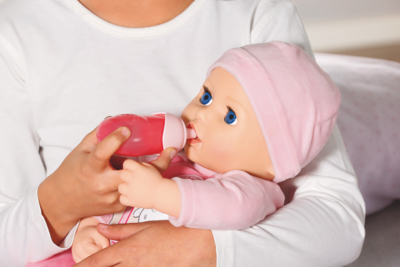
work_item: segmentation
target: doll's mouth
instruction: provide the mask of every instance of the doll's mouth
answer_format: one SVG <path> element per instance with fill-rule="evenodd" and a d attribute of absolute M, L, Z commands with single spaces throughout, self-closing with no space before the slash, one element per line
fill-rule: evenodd
<path fill-rule="evenodd" d="M 187 142 L 188 143 L 191 145 L 198 144 L 202 142 L 199 138 L 196 138 L 192 139 L 188 139 Z"/>
<path fill-rule="evenodd" d="M 198 136 L 195 128 L 193 123 L 188 123 L 186 127 L 188 129 L 193 129 L 195 131 L 196 135 L 196 137 L 195 138 L 191 138 L 187 139 L 187 143 L 191 145 L 197 144 L 202 142 Z"/>

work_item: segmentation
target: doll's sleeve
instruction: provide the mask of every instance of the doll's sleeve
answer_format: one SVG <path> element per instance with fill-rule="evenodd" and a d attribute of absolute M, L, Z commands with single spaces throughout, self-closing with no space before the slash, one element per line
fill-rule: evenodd
<path fill-rule="evenodd" d="M 178 184 L 181 194 L 181 210 L 179 218 L 170 216 L 170 222 L 176 226 L 185 226 L 194 228 L 228 230 L 235 230 L 249 227 L 259 222 L 282 206 L 284 201 L 284 196 L 279 186 L 273 182 L 254 177 L 242 171 L 232 171 L 225 174 L 216 176 L 203 181 L 177 178 L 173 178 Z"/>
<path fill-rule="evenodd" d="M 357 185 L 357 180 L 344 146 L 339 130 L 335 125 L 332 135 L 324 148 L 316 158 L 307 165 L 297 177 L 286 181 L 280 185 L 286 197 L 284 206 L 253 227 L 237 231 L 213 231 L 214 238 L 217 250 L 217 267 L 262 266 L 344 266 L 355 260 L 360 254 L 365 234 L 364 224 L 365 208 L 363 200 Z M 276 40 L 295 43 L 299 45 L 307 52 L 312 54 L 308 40 L 295 7 L 291 1 L 282 0 L 280 1 L 260 1 L 251 34 L 253 42 L 265 42 Z"/>
<path fill-rule="evenodd" d="M 33 119 L 29 106 L 29 97 L 26 87 L 26 78 L 22 58 L 13 45 L 0 35 L 0 148 L 0 160 L 1 164 L 0 175 L 0 266 L 23 266 L 28 262 L 39 261 L 66 249 L 55 245 L 52 241 L 45 221 L 42 215 L 37 195 L 37 186 L 46 178 L 45 167 L 40 156 L 39 136 L 35 130 Z M 75 228 L 65 240 L 66 247 L 71 245 Z"/>

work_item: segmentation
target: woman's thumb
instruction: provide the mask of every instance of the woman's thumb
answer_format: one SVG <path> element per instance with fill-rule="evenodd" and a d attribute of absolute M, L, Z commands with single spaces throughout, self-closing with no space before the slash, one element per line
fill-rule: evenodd
<path fill-rule="evenodd" d="M 176 156 L 177 152 L 175 148 L 168 148 L 164 150 L 163 150 L 156 160 L 149 162 L 161 173 L 162 173 L 167 170 L 171 163 L 173 158 Z"/>
<path fill-rule="evenodd" d="M 119 241 L 129 237 L 134 234 L 146 228 L 142 225 L 137 223 L 133 224 L 119 224 L 113 225 L 101 224 L 101 223 L 97 225 L 97 229 L 101 235 L 102 235 L 108 239 L 116 240 Z"/>

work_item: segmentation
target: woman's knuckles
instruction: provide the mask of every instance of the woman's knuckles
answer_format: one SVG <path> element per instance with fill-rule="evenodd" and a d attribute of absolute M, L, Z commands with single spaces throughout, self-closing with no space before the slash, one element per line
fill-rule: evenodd
<path fill-rule="evenodd" d="M 98 195 L 104 195 L 109 192 L 107 185 L 106 186 L 102 180 L 95 180 L 97 181 L 93 181 L 91 187 L 93 192 Z"/>
<path fill-rule="evenodd" d="M 91 154 L 91 155 L 95 160 L 100 161 L 104 161 L 108 160 L 108 159 L 111 155 L 110 156 L 108 151 L 106 151 L 103 147 L 99 148 L 98 146 L 98 148 L 93 150 Z"/>

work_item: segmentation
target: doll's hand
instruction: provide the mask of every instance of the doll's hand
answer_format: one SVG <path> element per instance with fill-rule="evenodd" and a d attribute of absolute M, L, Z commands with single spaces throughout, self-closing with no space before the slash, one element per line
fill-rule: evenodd
<path fill-rule="evenodd" d="M 97 225 L 99 222 L 93 217 L 88 217 L 83 219 L 82 219 L 78 228 L 73 242 L 72 249 L 72 256 L 75 262 L 78 263 L 87 257 L 99 251 L 104 248 L 108 247 L 110 244 L 108 239 L 102 235 L 97 231 Z"/>
<path fill-rule="evenodd" d="M 118 190 L 121 195 L 120 198 L 120 202 L 125 205 L 143 208 L 152 208 L 158 211 L 172 216 L 179 217 L 181 206 L 181 196 L 179 188 L 176 182 L 170 179 L 163 178 L 160 173 L 164 172 L 169 166 L 173 158 L 176 154 L 176 150 L 169 148 L 164 150 L 156 160 L 149 163 L 141 163 L 131 160 L 125 160 L 121 175 L 121 179 L 125 182 L 119 185 Z"/>
<path fill-rule="evenodd" d="M 149 163 L 145 163 L 137 162 L 133 160 L 126 160 L 123 165 L 123 169 L 121 173 L 121 178 L 124 182 L 118 186 L 118 190 L 121 195 L 120 198 L 120 202 L 124 205 L 135 207 L 146 208 L 150 209 L 155 207 L 156 193 L 161 185 L 165 179 L 161 175 L 159 171 L 152 165 Z"/>

